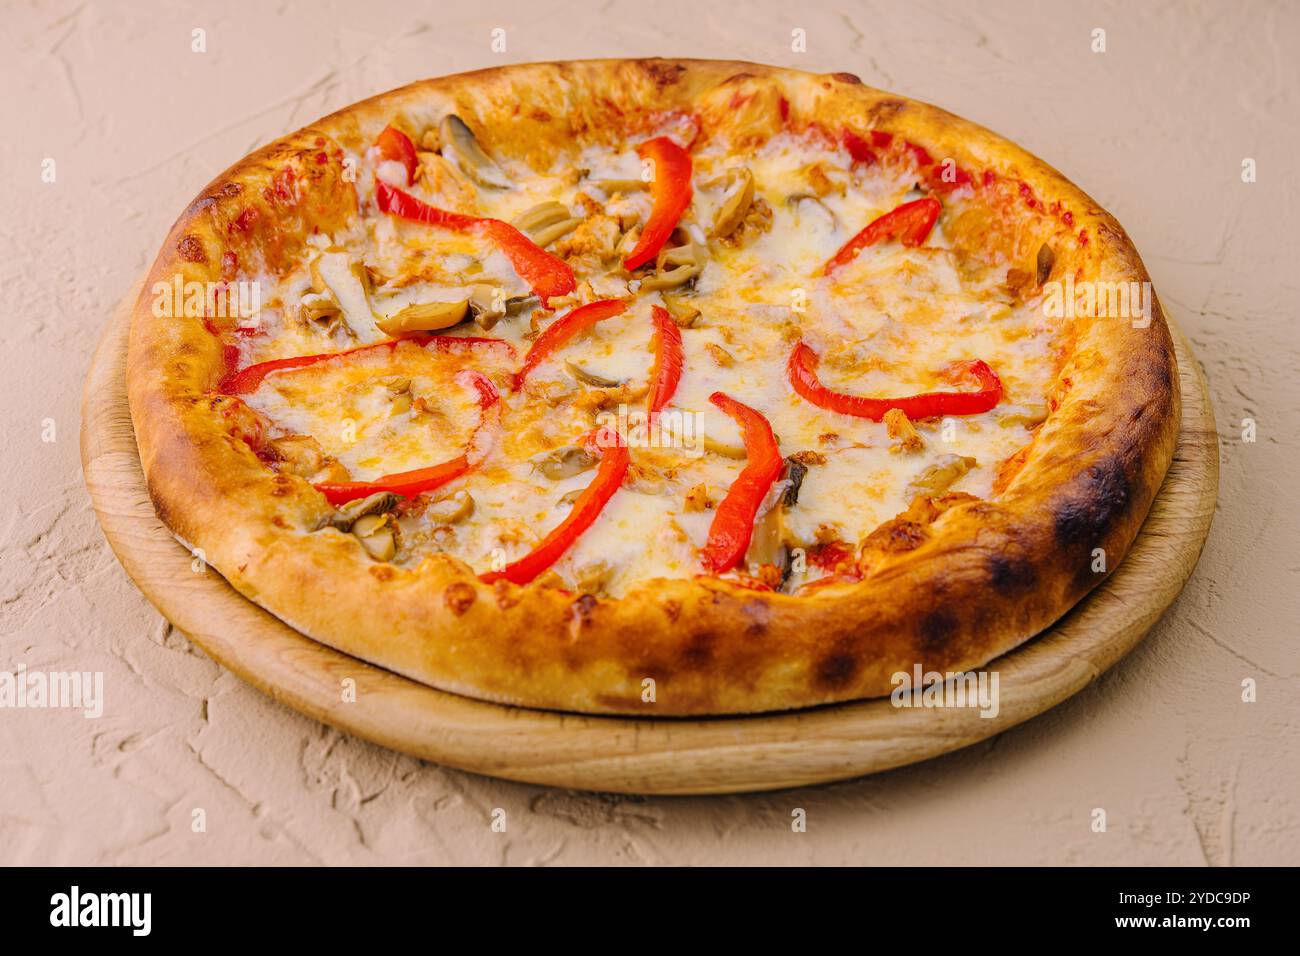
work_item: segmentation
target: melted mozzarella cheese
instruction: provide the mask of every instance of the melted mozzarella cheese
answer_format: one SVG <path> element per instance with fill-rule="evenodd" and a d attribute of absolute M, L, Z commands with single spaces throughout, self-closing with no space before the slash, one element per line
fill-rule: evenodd
<path fill-rule="evenodd" d="M 616 255 L 573 257 L 580 291 L 553 314 L 530 307 L 484 331 L 470 323 L 455 332 L 501 338 L 517 350 L 514 360 L 501 349 L 451 354 L 405 346 L 271 376 L 249 402 L 283 433 L 310 434 L 358 480 L 447 460 L 463 451 L 480 416 L 475 394 L 451 382 L 457 367 L 483 367 L 502 387 L 501 431 L 488 460 L 432 497 L 468 492 L 475 507 L 448 525 L 437 524 L 438 508 L 411 507 L 403 516 L 399 562 L 413 567 L 432 551 L 450 552 L 481 573 L 522 557 L 564 519 L 596 467 L 553 480 L 538 465 L 539 457 L 577 443 L 596 425 L 615 422 L 631 443 L 629 476 L 592 525 L 551 569 L 564 585 L 619 596 L 657 579 L 694 577 L 717 505 L 745 464 L 741 429 L 709 400 L 721 391 L 767 416 L 783 454 L 809 462 L 796 505 L 781 510 L 784 544 L 793 549 L 836 540 L 852 546 L 908 507 L 916 478 L 955 456 L 975 462 L 946 489 L 990 497 L 998 467 L 1033 437 L 1021 420 L 999 424 L 999 411 L 916 424 L 920 443 L 905 449 L 884 424 L 816 408 L 792 392 L 785 367 L 795 343 L 805 341 L 820 356 L 819 375 L 826 387 L 862 396 L 895 397 L 954 387 L 945 374 L 953 363 L 982 358 L 1002 377 L 1006 405 L 1040 406 L 1053 373 L 1054 331 L 1031 304 L 1014 304 L 1002 287 L 1005 271 L 962 262 L 939 226 L 919 249 L 888 242 L 868 248 L 829 277 L 821 274 L 824 264 L 871 220 L 914 197 L 915 176 L 886 166 L 851 167 L 847 155 L 816 140 L 783 132 L 743 159 L 713 142 L 694 155 L 695 197 L 681 224 L 708 248 L 707 262 L 692 287 L 668 292 L 701 312 L 694 324 L 681 330 L 685 365 L 675 394 L 656 431 L 642 430 L 653 361 L 651 307 L 664 301 L 656 293 L 631 294 Z M 488 284 L 515 298 L 530 294 L 506 257 L 478 235 L 369 215 L 338 235 L 318 239 L 300 269 L 279 280 L 259 335 L 242 342 L 244 362 L 343 349 L 365 340 L 355 329 L 317 327 L 300 319 L 298 305 L 309 288 L 308 263 L 328 248 L 373 272 L 383 315 L 406 304 L 457 300 L 469 284 Z M 510 221 L 540 202 L 558 202 L 580 216 L 595 202 L 607 216 L 645 223 L 651 193 L 628 184 L 643 174 L 636 150 L 589 147 L 540 174 L 515 161 L 502 164 L 517 185 L 508 191 L 460 185 L 477 196 L 476 208 L 456 210 Z M 629 298 L 628 310 L 572 340 L 536 367 L 522 393 L 510 390 L 511 374 L 540 332 L 575 304 L 601 297 Z M 732 243 L 704 238 L 725 197 L 724 176 L 742 163 L 753 176 L 755 201 L 768 217 Z M 393 404 L 393 378 L 408 380 L 418 405 Z M 795 572 L 792 585 L 815 579 L 824 568 Z M 770 494 L 764 509 L 776 507 L 781 487 Z"/>

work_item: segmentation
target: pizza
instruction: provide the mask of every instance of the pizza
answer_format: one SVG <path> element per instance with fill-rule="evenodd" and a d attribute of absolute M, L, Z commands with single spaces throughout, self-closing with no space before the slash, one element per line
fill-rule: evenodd
<path fill-rule="evenodd" d="M 889 694 L 899 672 L 977 669 L 1043 630 L 1115 569 L 1134 539 L 1172 458 L 1180 405 L 1171 335 L 1138 254 L 1117 221 L 1053 169 L 1006 140 L 932 106 L 870 88 L 848 73 L 820 75 L 737 62 L 647 59 L 524 64 L 420 82 L 349 107 L 246 157 L 213 181 L 177 220 L 146 280 L 132 316 L 127 383 L 141 461 L 160 520 L 242 594 L 310 638 L 439 689 L 508 704 L 593 713 L 704 715 L 784 710 Z"/>

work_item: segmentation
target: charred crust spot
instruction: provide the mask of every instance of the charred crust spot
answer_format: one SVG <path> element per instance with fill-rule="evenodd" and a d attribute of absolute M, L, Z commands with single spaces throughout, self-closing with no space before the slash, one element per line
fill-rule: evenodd
<path fill-rule="evenodd" d="M 573 601 L 570 606 L 575 619 L 584 624 L 588 623 L 599 602 L 598 598 L 591 594 L 583 594 Z"/>
<path fill-rule="evenodd" d="M 906 106 L 904 101 L 891 99 L 879 101 L 871 106 L 867 112 L 867 115 L 870 125 L 877 125 L 894 117 L 904 110 Z"/>
<path fill-rule="evenodd" d="M 550 123 L 553 119 L 552 115 L 548 112 L 539 108 L 531 110 L 530 117 L 534 120 L 540 123 Z"/>
<path fill-rule="evenodd" d="M 681 657 L 683 664 L 690 668 L 696 668 L 706 665 L 712 660 L 715 635 L 711 632 L 694 632 L 687 641 L 681 652 Z"/>
<path fill-rule="evenodd" d="M 476 599 L 476 592 L 474 587 L 467 582 L 457 581 L 448 585 L 444 592 L 443 599 L 445 607 L 458 617 L 463 615 L 474 603 Z"/>
<path fill-rule="evenodd" d="M 1173 386 L 1173 362 L 1167 358 L 1157 361 L 1157 373 L 1159 380 L 1163 387 L 1167 392 L 1172 392 Z"/>
<path fill-rule="evenodd" d="M 848 72 L 837 72 L 832 74 L 833 78 L 840 82 L 852 85 L 862 85 L 861 79 L 855 74 Z"/>
<path fill-rule="evenodd" d="M 741 612 L 746 622 L 745 632 L 747 636 L 758 636 L 764 634 L 767 630 L 770 617 L 770 608 L 766 601 L 758 599 L 745 600 L 741 607 Z"/>
<path fill-rule="evenodd" d="M 686 67 L 679 63 L 670 63 L 661 61 L 651 60 L 642 64 L 647 74 L 659 89 L 676 84 L 686 71 Z"/>
<path fill-rule="evenodd" d="M 237 196 L 241 194 L 243 190 L 243 186 L 235 182 L 227 182 L 221 186 L 217 194 L 222 197 L 229 198 Z"/>
<path fill-rule="evenodd" d="M 1003 554 L 994 554 L 989 557 L 988 564 L 990 579 L 995 590 L 1001 594 L 1014 594 L 1032 590 L 1037 580 L 1036 571 L 1032 563 L 1022 558 Z"/>
<path fill-rule="evenodd" d="M 172 516 L 163 499 L 156 491 L 152 484 L 147 482 L 147 491 L 155 512 L 162 523 L 169 527 L 174 527 L 171 520 Z"/>
<path fill-rule="evenodd" d="M 921 620 L 919 630 L 919 649 L 925 656 L 934 655 L 952 645 L 958 636 L 960 624 L 956 616 L 950 611 L 940 608 L 930 612 Z"/>
<path fill-rule="evenodd" d="M 855 676 L 860 666 L 857 657 L 842 650 L 837 650 L 821 659 L 816 666 L 815 679 L 817 686 L 836 691 L 846 686 Z"/>
<path fill-rule="evenodd" d="M 722 81 L 722 85 L 737 84 L 741 84 L 747 81 L 755 78 L 755 74 L 743 71 L 731 75 Z"/>
<path fill-rule="evenodd" d="M 277 474 L 271 478 L 271 495 L 275 497 L 283 497 L 288 495 L 292 492 L 293 486 L 293 480 L 287 476 L 282 474 Z"/>
<path fill-rule="evenodd" d="M 887 553 L 900 553 L 913 550 L 925 542 L 928 537 L 928 532 L 924 525 L 916 521 L 905 519 L 890 519 L 868 535 L 864 542 L 865 548 L 883 551 Z"/>
<path fill-rule="evenodd" d="M 1058 544 L 1067 548 L 1093 547 L 1117 518 L 1127 509 L 1131 498 L 1131 486 L 1121 461 L 1115 456 L 1091 466 L 1076 480 L 1071 496 L 1056 506 L 1054 530 Z"/>
<path fill-rule="evenodd" d="M 504 579 L 500 579 L 494 583 L 494 595 L 498 607 L 503 610 L 507 610 L 519 603 L 519 595 L 511 584 Z"/>
<path fill-rule="evenodd" d="M 681 613 L 682 607 L 679 601 L 672 599 L 668 599 L 662 602 L 662 608 L 669 621 L 674 622 L 678 620 Z"/>
<path fill-rule="evenodd" d="M 371 575 L 378 581 L 385 582 L 392 580 L 395 576 L 395 571 L 391 566 L 385 564 L 381 565 L 373 565 L 368 570 Z"/>
<path fill-rule="evenodd" d="M 272 525 L 278 528 L 287 529 L 289 526 L 288 522 L 280 515 L 274 515 L 271 520 Z"/>
<path fill-rule="evenodd" d="M 201 240 L 195 235 L 187 234 L 177 242 L 177 252 L 182 260 L 193 263 L 207 263 L 206 251 Z"/>

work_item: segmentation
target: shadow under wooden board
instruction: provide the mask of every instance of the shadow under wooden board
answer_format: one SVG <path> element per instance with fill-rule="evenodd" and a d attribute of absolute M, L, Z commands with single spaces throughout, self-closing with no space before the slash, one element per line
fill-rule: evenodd
<path fill-rule="evenodd" d="M 999 672 L 1000 710 L 988 719 L 972 708 L 896 708 L 880 699 L 772 715 L 707 719 L 640 719 L 563 714 L 486 703 L 436 690 L 317 644 L 245 599 L 212 570 L 195 573 L 191 555 L 160 523 L 149 500 L 137 453 L 125 390 L 125 362 L 132 295 L 119 307 L 95 354 L 83 397 L 81 450 L 86 482 L 106 537 L 130 577 L 160 612 L 215 660 L 271 696 L 302 713 L 379 744 L 440 764 L 513 780 L 581 789 L 648 794 L 700 794 L 768 790 L 850 778 L 927 759 L 978 742 L 1039 714 L 1081 690 L 1133 648 L 1176 597 L 1197 561 L 1213 515 L 1218 485 L 1217 436 L 1205 380 L 1180 330 L 1173 328 L 1184 398 L 1181 431 L 1173 464 L 1132 551 L 1109 579 L 1059 622 L 1025 645 L 987 666 Z M 356 681 L 356 701 L 343 702 L 342 680 Z"/>

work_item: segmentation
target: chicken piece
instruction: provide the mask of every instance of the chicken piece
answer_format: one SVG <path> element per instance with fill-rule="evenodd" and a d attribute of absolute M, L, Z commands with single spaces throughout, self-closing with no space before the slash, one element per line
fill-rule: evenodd
<path fill-rule="evenodd" d="M 918 452 L 924 449 L 924 441 L 906 414 L 900 409 L 895 408 L 886 412 L 883 418 L 889 437 L 896 440 L 897 444 L 891 446 L 891 452 L 903 451 L 910 453 Z"/>

